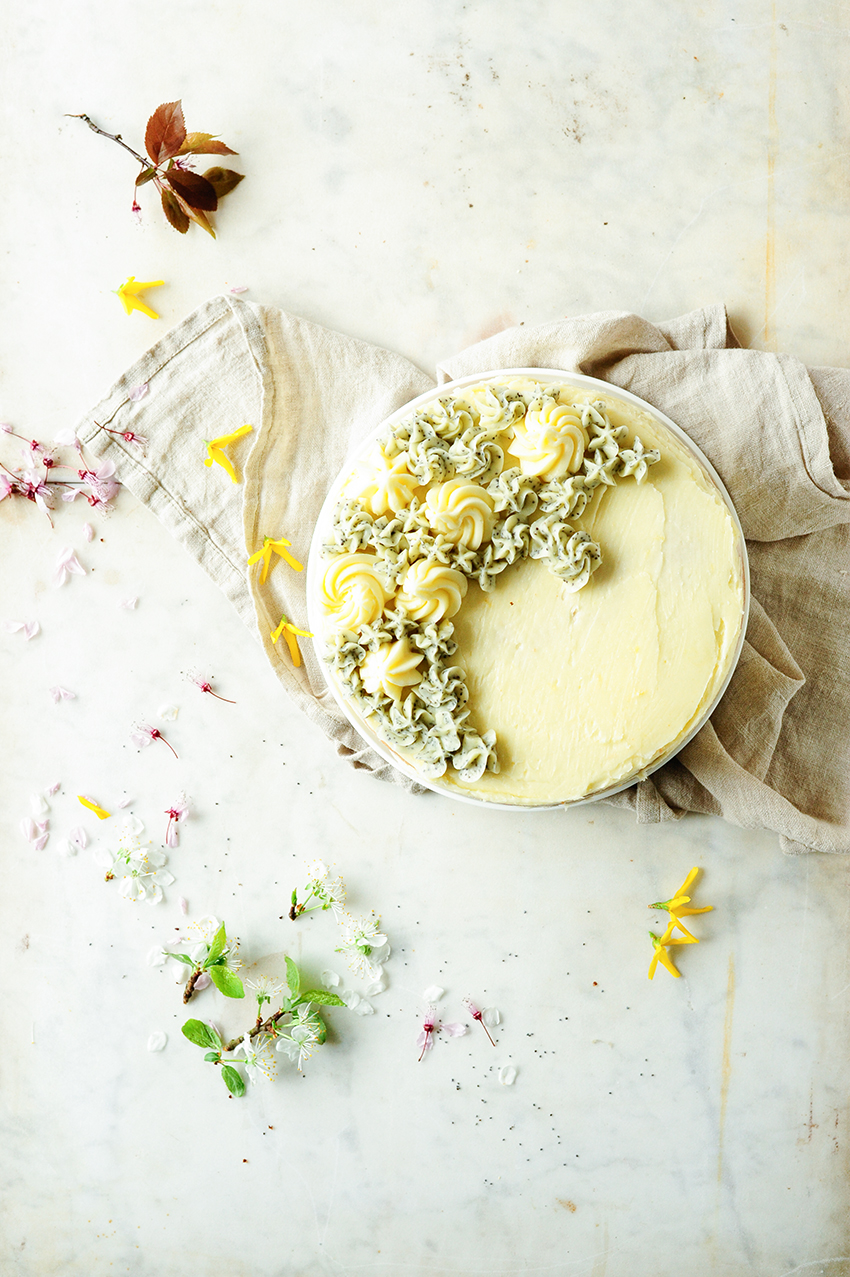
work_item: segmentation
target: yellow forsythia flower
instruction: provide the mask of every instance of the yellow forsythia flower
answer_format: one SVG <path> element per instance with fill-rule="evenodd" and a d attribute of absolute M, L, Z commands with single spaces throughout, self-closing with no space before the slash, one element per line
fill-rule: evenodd
<path fill-rule="evenodd" d="M 312 633 L 294 626 L 284 615 L 276 629 L 269 635 L 275 644 L 282 633 L 286 639 L 294 666 L 299 667 L 301 663 L 301 657 L 295 635 L 307 637 L 313 637 Z"/>
<path fill-rule="evenodd" d="M 131 275 L 117 291 L 117 295 L 123 304 L 126 314 L 130 314 L 136 309 L 154 319 L 161 317 L 141 299 L 139 294 L 151 288 L 164 285 L 165 280 L 142 282 L 137 281 Z"/>
<path fill-rule="evenodd" d="M 275 553 L 284 558 L 287 563 L 296 571 L 302 571 L 304 566 L 291 556 L 285 547 L 290 547 L 292 543 L 285 538 L 273 539 L 265 535 L 262 548 L 246 560 L 250 567 L 262 558 L 263 566 L 260 577 L 260 584 L 265 582 L 271 562 L 272 554 Z"/>
<path fill-rule="evenodd" d="M 234 483 L 238 483 L 239 479 L 235 469 L 228 456 L 224 453 L 223 448 L 252 432 L 254 426 L 246 424 L 230 434 L 218 437 L 210 441 L 204 441 L 208 455 L 204 460 L 204 466 L 211 467 L 214 462 L 222 466 L 228 474 Z"/>

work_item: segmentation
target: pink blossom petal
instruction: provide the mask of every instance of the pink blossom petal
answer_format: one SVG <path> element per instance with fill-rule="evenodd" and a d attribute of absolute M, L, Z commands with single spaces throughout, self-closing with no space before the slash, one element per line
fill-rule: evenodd
<path fill-rule="evenodd" d="M 0 423 L 0 432 L 7 433 L 7 434 L 14 433 L 12 425 L 5 423 Z"/>
<path fill-rule="evenodd" d="M 116 805 L 119 809 L 124 809 L 132 803 L 133 799 L 128 797 L 124 797 L 123 799 L 119 801 Z"/>
<path fill-rule="evenodd" d="M 182 914 L 185 915 L 188 913 L 188 903 L 185 897 L 181 896 L 178 900 L 179 907 Z"/>
<path fill-rule="evenodd" d="M 230 289 L 231 294 L 241 294 L 247 291 L 249 286 L 235 286 Z"/>
<path fill-rule="evenodd" d="M 76 446 L 78 441 L 75 431 L 71 427 L 67 427 L 60 430 L 54 437 L 53 442 L 59 445 L 66 446 Z"/>
<path fill-rule="evenodd" d="M 30 842 L 34 841 L 37 835 L 35 823 L 29 816 L 20 821 L 19 827 L 24 838 Z"/>
<path fill-rule="evenodd" d="M 54 703 L 58 703 L 62 700 L 67 700 L 76 699 L 76 693 L 58 685 L 48 689 Z"/>
<path fill-rule="evenodd" d="M 179 846 L 179 841 L 177 825 L 175 821 L 171 821 L 168 826 L 165 839 L 166 846 L 173 848 Z"/>
<path fill-rule="evenodd" d="M 442 1023 L 442 1030 L 451 1037 L 457 1037 L 465 1035 L 468 1031 L 468 1027 L 460 1023 Z"/>
<path fill-rule="evenodd" d="M 27 621 L 4 621 L 3 628 L 9 632 L 13 633 L 22 631 L 27 641 L 36 636 L 40 631 L 40 627 L 38 621 L 25 622 Z"/>
<path fill-rule="evenodd" d="M 138 601 L 138 597 L 132 597 L 121 600 L 119 606 L 127 610 L 132 610 L 136 608 Z"/>
<path fill-rule="evenodd" d="M 83 525 L 82 530 L 84 537 L 87 542 L 91 542 L 94 536 L 94 530 L 92 525 L 88 522 Z"/>
<path fill-rule="evenodd" d="M 45 793 L 49 796 L 54 795 L 59 789 L 62 783 L 58 781 L 46 787 Z"/>
<path fill-rule="evenodd" d="M 49 833 L 45 833 L 34 841 L 33 845 L 36 850 L 43 850 L 49 838 Z"/>
<path fill-rule="evenodd" d="M 80 575 L 85 575 L 86 571 L 79 561 L 73 549 L 66 546 L 59 554 L 52 582 L 55 587 L 61 587 L 71 574 Z"/>
<path fill-rule="evenodd" d="M 202 990 L 209 986 L 211 982 L 211 978 L 208 972 L 202 972 L 196 981 L 194 988 L 197 990 Z"/>
<path fill-rule="evenodd" d="M 69 834 L 69 841 L 82 850 L 88 845 L 88 837 L 84 828 L 80 826 L 72 828 Z"/>
<path fill-rule="evenodd" d="M 129 391 L 128 398 L 133 402 L 137 402 L 144 398 L 148 393 L 149 389 L 149 383 L 144 382 L 134 387 Z"/>

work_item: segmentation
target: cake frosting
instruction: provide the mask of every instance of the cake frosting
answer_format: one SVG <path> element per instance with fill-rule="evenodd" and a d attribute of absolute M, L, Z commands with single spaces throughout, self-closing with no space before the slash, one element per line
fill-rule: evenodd
<path fill-rule="evenodd" d="M 517 376 L 443 393 L 384 432 L 345 479 L 323 550 L 321 595 L 326 659 L 345 697 L 391 749 L 437 787 L 494 802 L 528 805 L 575 801 L 641 774 L 687 736 L 727 677 L 741 630 L 744 607 L 743 565 L 735 523 L 719 490 L 683 443 L 655 417 L 616 395 L 569 383 L 567 374 L 561 382 Z"/>

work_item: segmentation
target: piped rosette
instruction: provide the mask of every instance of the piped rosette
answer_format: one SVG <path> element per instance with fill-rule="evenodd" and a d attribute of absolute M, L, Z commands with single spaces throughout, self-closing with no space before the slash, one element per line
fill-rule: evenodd
<path fill-rule="evenodd" d="M 363 553 L 352 553 L 338 556 L 330 562 L 324 574 L 322 590 L 323 603 L 336 628 L 343 630 L 356 630 L 377 620 L 391 597 L 378 566 L 378 560 L 375 555 Z"/>
<path fill-rule="evenodd" d="M 561 479 L 580 470 L 589 441 L 588 433 L 582 422 L 581 411 L 570 405 L 563 405 L 551 398 L 546 398 L 540 408 L 529 410 L 523 422 L 514 425 L 514 437 L 506 451 L 518 459 L 521 473 L 548 480 Z"/>

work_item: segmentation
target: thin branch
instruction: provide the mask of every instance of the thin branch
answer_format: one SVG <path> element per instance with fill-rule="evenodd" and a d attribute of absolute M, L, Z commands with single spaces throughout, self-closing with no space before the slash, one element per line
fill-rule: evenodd
<path fill-rule="evenodd" d="M 149 160 L 141 156 L 122 140 L 121 135 L 114 135 L 102 129 L 93 122 L 89 116 L 83 113 L 78 114 L 66 113 L 66 118 L 78 118 L 83 120 L 93 132 L 114 141 L 121 146 L 137 160 L 144 168 L 155 167 Z"/>

